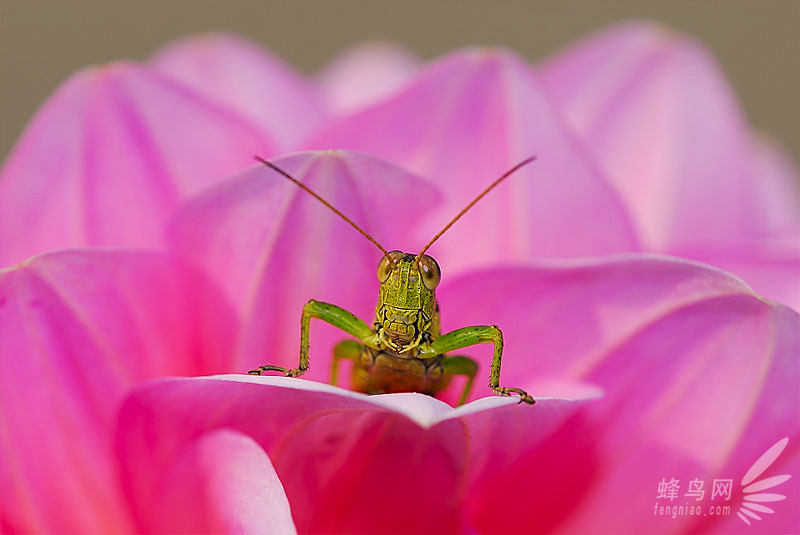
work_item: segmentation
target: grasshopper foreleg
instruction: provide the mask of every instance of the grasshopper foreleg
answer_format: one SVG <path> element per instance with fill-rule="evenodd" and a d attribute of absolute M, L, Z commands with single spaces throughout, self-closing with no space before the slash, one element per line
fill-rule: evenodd
<path fill-rule="evenodd" d="M 318 318 L 344 331 L 358 339 L 363 341 L 374 334 L 368 325 L 358 317 L 336 305 L 310 300 L 304 307 L 301 322 L 301 342 L 299 362 L 298 368 L 290 369 L 272 365 L 264 365 L 249 371 L 248 374 L 259 375 L 265 371 L 279 371 L 290 377 L 297 377 L 303 375 L 309 368 L 309 328 L 311 318 Z"/>
<path fill-rule="evenodd" d="M 535 403 L 534 398 L 521 389 L 515 388 L 501 387 L 499 384 L 503 345 L 502 332 L 495 326 L 474 326 L 458 329 L 446 334 L 434 340 L 431 345 L 431 351 L 436 354 L 443 353 L 482 343 L 494 343 L 494 351 L 490 375 L 490 388 L 496 393 L 502 396 L 508 396 L 516 392 L 520 397 L 520 401 L 529 404 Z"/>

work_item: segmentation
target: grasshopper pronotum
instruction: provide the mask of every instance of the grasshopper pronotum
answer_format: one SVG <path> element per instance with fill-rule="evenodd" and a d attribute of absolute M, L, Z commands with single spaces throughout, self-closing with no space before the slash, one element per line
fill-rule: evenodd
<path fill-rule="evenodd" d="M 311 300 L 304 306 L 301 322 L 301 347 L 298 367 L 291 369 L 266 364 L 248 372 L 259 376 L 263 371 L 277 371 L 291 377 L 303 376 L 309 366 L 309 325 L 311 318 L 318 318 L 346 332 L 359 340 L 345 340 L 335 346 L 331 371 L 331 383 L 336 385 L 339 362 L 343 359 L 353 360 L 353 388 L 368 394 L 396 392 L 421 392 L 432 396 L 447 387 L 454 376 L 464 375 L 467 379 L 458 403 L 463 404 L 469 396 L 478 367 L 474 360 L 465 356 L 446 356 L 447 352 L 482 343 L 493 343 L 494 347 L 489 386 L 496 393 L 503 396 L 518 394 L 521 402 L 532 404 L 536 401 L 522 389 L 503 387 L 499 385 L 503 343 L 502 331 L 496 326 L 473 326 L 457 329 L 444 335 L 440 334 L 439 311 L 435 291 L 441 276 L 438 263 L 424 252 L 479 200 L 502 181 L 520 168 L 535 160 L 535 156 L 521 162 L 502 175 L 463 209 L 415 255 L 398 251 L 387 252 L 375 239 L 313 191 L 277 166 L 259 157 L 255 158 L 285 177 L 316 198 L 351 225 L 380 249 L 383 255 L 378 264 L 377 272 L 380 288 L 375 321 L 372 328 L 355 315 L 336 305 Z"/>

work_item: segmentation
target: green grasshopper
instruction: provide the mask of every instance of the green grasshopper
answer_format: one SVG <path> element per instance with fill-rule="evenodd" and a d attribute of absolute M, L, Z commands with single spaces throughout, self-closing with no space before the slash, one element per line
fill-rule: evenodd
<path fill-rule="evenodd" d="M 535 160 L 535 155 L 519 163 L 496 180 L 462 210 L 416 255 L 395 250 L 388 252 L 371 236 L 311 189 L 274 164 L 259 157 L 255 158 L 285 177 L 310 194 L 342 218 L 379 248 L 383 254 L 376 268 L 380 289 L 375 322 L 372 328 L 355 315 L 336 305 L 311 300 L 304 306 L 301 321 L 301 347 L 298 367 L 289 369 L 273 365 L 263 365 L 248 372 L 257 376 L 266 371 L 278 371 L 290 377 L 300 377 L 309 367 L 309 326 L 311 318 L 318 318 L 344 331 L 360 341 L 346 340 L 335 345 L 331 370 L 331 384 L 337 384 L 339 362 L 344 359 L 353 361 L 353 386 L 355 390 L 369 394 L 401 392 L 419 392 L 433 396 L 447 387 L 454 376 L 467 376 L 458 405 L 464 404 L 469 395 L 479 367 L 474 360 L 465 356 L 447 356 L 448 352 L 483 343 L 494 343 L 489 386 L 498 395 L 509 396 L 513 393 L 520 395 L 520 403 L 534 404 L 535 400 L 522 389 L 503 387 L 499 385 L 504 336 L 497 326 L 469 326 L 441 335 L 438 304 L 434 293 L 441 277 L 439 264 L 424 252 L 479 200 L 506 178 L 520 168 Z"/>

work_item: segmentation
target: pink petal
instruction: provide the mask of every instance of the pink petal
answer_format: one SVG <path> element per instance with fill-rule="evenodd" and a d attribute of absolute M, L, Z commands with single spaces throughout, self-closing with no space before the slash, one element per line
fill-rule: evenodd
<path fill-rule="evenodd" d="M 419 60 L 409 51 L 396 43 L 376 41 L 362 43 L 352 47 L 341 53 L 328 63 L 318 77 L 318 83 L 329 108 L 336 114 L 351 113 L 390 97 L 408 82 L 415 75 L 419 68 Z"/>
<path fill-rule="evenodd" d="M 270 154 L 272 143 L 236 114 L 210 103 L 184 87 L 139 65 L 120 63 L 80 71 L 61 86 L 36 115 L 8 159 L 0 175 L 0 266 L 9 266 L 44 250 L 85 245 L 157 245 L 162 242 L 163 222 L 178 201 L 251 162 L 253 153 Z"/>
<path fill-rule="evenodd" d="M 282 61 L 257 44 L 232 34 L 212 33 L 187 37 L 169 44 L 158 51 L 149 62 L 155 69 L 171 77 L 212 101 L 240 115 L 242 119 L 254 122 L 278 142 L 281 149 L 286 149 L 319 125 L 325 116 L 322 99 L 305 79 Z"/>
<path fill-rule="evenodd" d="M 572 125 L 604 165 L 633 214 L 649 249 L 666 251 L 717 265 L 746 279 L 760 294 L 800 308 L 800 247 L 788 253 L 776 251 L 772 243 L 776 233 L 800 236 L 800 192 L 796 171 L 786 155 L 767 139 L 754 139 L 723 74 L 704 48 L 692 40 L 650 23 L 626 23 L 601 32 L 554 56 L 543 65 L 544 78 L 551 94 Z"/>
<path fill-rule="evenodd" d="M 637 333 L 588 371 L 587 378 L 601 385 L 608 395 L 591 410 L 598 422 L 607 422 L 598 452 L 606 465 L 599 475 L 603 480 L 582 503 L 578 512 L 563 526 L 566 531 L 581 531 L 602 521 L 614 531 L 642 530 L 657 525 L 653 516 L 657 485 L 662 478 L 686 481 L 696 477 L 710 482 L 715 478 L 740 478 L 757 456 L 750 453 L 769 445 L 776 431 L 790 436 L 793 441 L 800 440 L 796 409 L 800 401 L 798 361 L 800 318 L 786 308 L 769 305 L 750 296 L 736 295 L 709 299 L 674 312 Z M 615 519 L 608 511 L 619 494 L 629 489 L 640 489 L 626 500 L 629 516 Z M 699 519 L 686 516 L 662 530 L 681 531 Z M 800 510 L 787 506 L 785 513 L 796 517 Z"/>
<path fill-rule="evenodd" d="M 740 249 L 732 251 L 719 251 L 712 248 L 681 250 L 675 253 L 690 258 L 695 258 L 731 272 L 746 281 L 758 294 L 791 307 L 800 311 L 800 241 L 796 245 L 788 240 L 778 240 L 770 242 L 743 242 Z"/>
<path fill-rule="evenodd" d="M 172 233 L 176 246 L 185 256 L 211 274 L 240 312 L 245 323 L 238 344 L 241 370 L 267 363 L 268 357 L 276 360 L 272 364 L 295 367 L 299 351 L 299 322 L 304 304 L 311 298 L 341 305 L 371 324 L 378 291 L 375 269 L 382 255 L 376 247 L 322 204 L 277 173 L 260 163 L 186 203 L 179 212 Z M 302 153 L 276 158 L 274 162 L 307 184 L 390 249 L 416 250 L 412 236 L 418 220 L 438 198 L 436 190 L 424 181 L 382 161 L 360 154 L 343 151 L 315 153 Z M 321 322 L 313 322 L 310 378 L 327 381 L 332 345 L 343 338 L 343 333 Z M 415 206 L 421 216 L 409 216 L 408 206 Z"/>
<path fill-rule="evenodd" d="M 562 262 L 534 267 L 514 267 L 482 271 L 443 282 L 437 296 L 440 306 L 443 332 L 470 325 L 497 324 L 504 333 L 503 375 L 521 381 L 524 388 L 558 377 L 581 381 L 591 363 L 599 362 L 622 342 L 648 325 L 673 312 L 696 302 L 728 295 L 750 294 L 750 290 L 739 280 L 720 271 L 676 259 L 639 255 L 613 258 L 602 261 Z M 485 369 L 491 361 L 491 345 L 471 347 L 467 354 L 477 357 Z"/>
<path fill-rule="evenodd" d="M 590 255 L 635 249 L 636 243 L 624 209 L 600 173 L 564 129 L 535 75 L 520 59 L 507 52 L 490 49 L 475 49 L 452 54 L 424 69 L 411 84 L 389 100 L 355 115 L 335 122 L 303 145 L 312 148 L 342 147 L 366 152 L 389 160 L 437 181 L 447 196 L 443 206 L 425 225 L 418 243 L 424 243 L 475 196 L 501 174 L 526 157 L 538 154 L 539 160 L 518 173 L 481 202 L 433 248 L 433 255 L 443 263 L 460 267 L 529 259 L 534 256 L 567 256 Z"/>
<path fill-rule="evenodd" d="M 543 77 L 551 95 L 570 123 L 592 149 L 628 206 L 649 249 L 660 250 L 710 243 L 735 245 L 741 237 L 761 233 L 763 225 L 755 197 L 759 188 L 752 178 L 755 169 L 754 150 L 746 121 L 723 73 L 706 49 L 694 40 L 653 24 L 634 22 L 611 27 L 571 46 L 542 65 Z"/>
<path fill-rule="evenodd" d="M 17 268 L 0 271 L 0 411 L 0 459 L 0 526 L 11 532 L 124 532 L 131 527 L 125 500 L 117 485 L 108 446 L 118 403 L 129 388 L 144 379 L 166 375 L 196 375 L 226 370 L 227 345 L 233 329 L 231 313 L 203 277 L 163 255 L 112 251 L 66 251 L 39 256 Z"/>
<path fill-rule="evenodd" d="M 693 479 L 740 478 L 770 443 L 773 433 L 781 433 L 800 443 L 796 409 L 800 404 L 800 339 L 800 316 L 786 308 L 760 300 L 742 282 L 722 272 L 694 264 L 664 259 L 637 257 L 564 268 L 520 268 L 490 271 L 463 277 L 442 288 L 440 295 L 444 331 L 472 324 L 496 323 L 504 332 L 505 346 L 501 382 L 523 387 L 538 396 L 537 383 L 554 376 L 586 381 L 601 387 L 605 396 L 587 408 L 586 413 L 558 433 L 544 458 L 523 447 L 518 461 L 503 469 L 493 468 L 477 478 L 470 516 L 478 531 L 521 530 L 533 525 L 565 532 L 592 532 L 601 524 L 609 532 L 677 532 L 697 520 L 686 516 L 668 524 L 653 516 L 657 485 L 663 478 Z M 573 488 L 584 497 L 555 501 L 562 506 L 551 509 L 524 506 L 525 497 L 533 495 L 541 487 L 563 497 Z M 491 359 L 488 346 L 466 350 L 486 368 Z M 624 496 L 626 515 L 616 514 L 620 499 Z M 787 515 L 797 515 L 797 508 L 786 507 Z M 526 482 L 533 490 L 522 492 Z M 797 449 L 786 454 L 792 460 Z"/>
<path fill-rule="evenodd" d="M 131 451 L 124 461 L 131 478 L 139 478 L 148 475 L 155 479 L 155 486 L 146 494 L 132 497 L 140 512 L 138 523 L 143 532 L 154 533 L 260 533 L 289 534 L 296 533 L 288 501 L 282 485 L 269 459 L 261 447 L 249 437 L 234 431 L 219 429 L 188 440 L 164 466 L 155 466 L 150 459 L 136 451 Z"/>
<path fill-rule="evenodd" d="M 519 406 L 513 400 L 492 398 L 454 410 L 441 402 L 419 394 L 366 396 L 307 381 L 270 377 L 227 376 L 214 378 L 161 380 L 142 387 L 129 398 L 120 415 L 118 450 L 122 460 L 138 451 L 155 464 L 172 457 L 186 438 L 224 427 L 250 436 L 268 452 L 285 487 L 299 532 L 455 533 L 466 529 L 461 507 L 468 467 L 492 439 L 487 433 L 498 427 L 490 422 L 507 422 L 509 429 L 525 430 L 532 445 L 547 439 L 581 404 L 559 400 L 542 400 L 535 407 Z M 141 486 L 128 489 L 143 496 L 151 486 L 128 473 L 128 477 Z M 478 452 L 471 444 L 481 445 Z"/>

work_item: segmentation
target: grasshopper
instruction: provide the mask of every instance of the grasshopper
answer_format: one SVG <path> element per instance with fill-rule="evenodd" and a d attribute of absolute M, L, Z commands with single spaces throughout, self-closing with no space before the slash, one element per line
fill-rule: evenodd
<path fill-rule="evenodd" d="M 328 207 L 378 247 L 383 254 L 378 264 L 377 275 L 380 286 L 375 322 L 372 327 L 347 310 L 332 304 L 311 300 L 303 307 L 301 322 L 299 367 L 289 369 L 273 365 L 263 365 L 248 372 L 257 376 L 266 371 L 276 371 L 290 377 L 299 377 L 309 369 L 309 325 L 312 318 L 320 319 L 344 331 L 358 340 L 345 340 L 335 345 L 331 370 L 331 384 L 336 385 L 340 360 L 353 360 L 353 386 L 355 390 L 369 394 L 401 392 L 419 392 L 433 396 L 447 387 L 454 376 L 465 376 L 466 380 L 458 404 L 466 403 L 479 367 L 474 360 L 465 356 L 448 356 L 448 352 L 483 343 L 492 343 L 494 347 L 489 383 L 491 390 L 501 396 L 519 395 L 520 403 L 535 404 L 534 398 L 521 389 L 500 386 L 500 374 L 504 337 L 499 327 L 485 325 L 464 327 L 442 335 L 440 331 L 439 308 L 434 292 L 442 275 L 438 263 L 424 252 L 480 199 L 518 169 L 535 160 L 535 155 L 521 162 L 502 175 L 463 209 L 415 255 L 396 250 L 388 251 L 350 219 L 305 185 L 271 162 L 256 156 L 257 160 L 293 182 Z"/>

